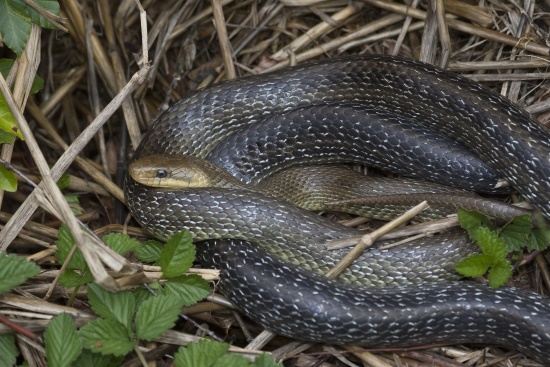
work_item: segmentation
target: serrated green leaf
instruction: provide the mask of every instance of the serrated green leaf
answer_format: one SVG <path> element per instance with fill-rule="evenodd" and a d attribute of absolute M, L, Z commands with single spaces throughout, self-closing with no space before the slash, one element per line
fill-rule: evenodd
<path fill-rule="evenodd" d="M 66 225 L 62 224 L 58 231 L 58 239 L 55 243 L 57 248 L 55 255 L 60 263 L 64 263 L 66 260 L 71 250 L 75 243 L 74 238 Z M 76 250 L 68 264 L 66 269 L 73 269 L 88 272 L 88 267 L 82 254 L 80 250 L 76 248 Z"/>
<path fill-rule="evenodd" d="M 516 251 L 520 251 L 524 248 L 527 243 L 528 237 L 532 229 L 531 218 L 532 217 L 528 214 L 516 217 L 510 222 L 500 230 L 500 236 L 504 241 L 506 245 L 509 252 Z"/>
<path fill-rule="evenodd" d="M 31 21 L 27 14 L 25 6 L 21 6 L 21 4 L 12 0 L 0 0 L 0 34 L 2 34 L 3 40 L 10 49 L 11 49 L 19 56 L 21 55 L 28 40 L 31 28 Z"/>
<path fill-rule="evenodd" d="M 124 291 L 116 293 L 112 293 L 102 288 L 94 283 L 88 284 L 88 296 L 90 304 L 94 312 L 106 319 L 117 321 L 126 327 L 128 335 L 132 335 L 132 318 L 134 313 L 135 299 L 132 293 L 128 291 Z"/>
<path fill-rule="evenodd" d="M 70 175 L 66 174 L 68 173 L 63 173 L 62 175 L 56 183 L 59 189 L 62 189 L 60 190 L 67 188 L 70 184 Z"/>
<path fill-rule="evenodd" d="M 264 353 L 255 358 L 254 362 L 252 364 L 253 367 L 283 367 L 283 363 L 276 363 L 272 355 L 270 355 L 266 353 Z"/>
<path fill-rule="evenodd" d="M 511 278 L 513 268 L 511 264 L 506 260 L 502 260 L 493 264 L 488 274 L 489 285 L 493 288 L 497 288 L 502 286 Z"/>
<path fill-rule="evenodd" d="M 196 252 L 194 244 L 192 242 L 192 238 L 188 231 L 181 231 L 168 240 L 161 253 L 159 264 L 162 270 L 164 278 L 170 278 L 180 276 L 190 268 L 195 258 L 195 254 Z"/>
<path fill-rule="evenodd" d="M 11 59 L 0 59 L 0 72 L 6 79 L 8 75 L 15 62 L 15 60 Z M 43 88 L 44 81 L 41 77 L 37 75 L 33 81 L 30 92 L 31 94 L 35 94 Z"/>
<path fill-rule="evenodd" d="M 21 132 L 13 116 L 3 95 L 0 92 L 0 129 L 9 134 L 14 134 L 22 140 L 24 140 Z"/>
<path fill-rule="evenodd" d="M 76 194 L 70 194 L 64 196 L 71 209 L 72 213 L 75 215 L 79 215 L 84 213 L 84 211 L 80 204 L 80 196 Z"/>
<path fill-rule="evenodd" d="M 15 365 L 17 360 L 18 352 L 15 342 L 15 337 L 12 335 L 0 335 L 0 365 L 10 367 Z"/>
<path fill-rule="evenodd" d="M 89 349 L 84 349 L 74 364 L 74 366 L 83 367 L 119 367 L 122 363 L 123 357 L 117 357 L 110 355 L 104 355 L 97 353 L 92 353 Z"/>
<path fill-rule="evenodd" d="M 527 251 L 542 251 L 547 249 L 550 245 L 550 228 L 538 228 L 531 231 L 529 238 L 528 236 L 527 247 Z"/>
<path fill-rule="evenodd" d="M 66 313 L 61 313 L 53 318 L 47 327 L 44 336 L 47 362 L 49 367 L 70 367 L 80 354 L 82 347 L 81 341 L 77 333 L 75 324 L 71 316 Z"/>
<path fill-rule="evenodd" d="M 461 226 L 465 229 L 471 234 L 477 230 L 481 226 L 487 227 L 492 229 L 493 226 L 489 219 L 484 215 L 480 213 L 473 211 L 469 211 L 459 208 L 457 211 L 458 216 Z"/>
<path fill-rule="evenodd" d="M 136 315 L 136 334 L 139 340 L 151 340 L 157 338 L 174 326 L 177 320 L 183 304 L 182 300 L 176 297 L 168 296 L 159 296 L 146 299 L 140 306 Z"/>
<path fill-rule="evenodd" d="M 165 284 L 166 293 L 165 294 L 174 296 L 180 298 L 183 302 L 183 306 L 189 306 L 194 304 L 203 299 L 211 293 L 211 290 L 208 282 L 201 277 L 195 274 L 191 274 L 169 279 Z"/>
<path fill-rule="evenodd" d="M 110 354 L 117 356 L 123 356 L 129 353 L 133 349 L 134 345 L 133 341 L 129 337 L 125 326 L 115 321 L 103 319 L 98 319 L 89 323 L 80 329 L 80 335 L 82 339 L 84 348 L 88 349 L 95 353 L 100 353 L 106 355 Z"/>
<path fill-rule="evenodd" d="M 82 274 L 74 270 L 70 269 L 66 269 L 59 277 L 59 283 L 64 287 L 68 288 L 72 288 L 90 283 L 94 280 L 91 271 L 88 271 Z"/>
<path fill-rule="evenodd" d="M 242 356 L 243 355 L 233 354 L 225 354 L 217 360 L 216 361 L 212 366 L 213 367 L 246 367 L 250 366 L 250 361 Z"/>
<path fill-rule="evenodd" d="M 16 136 L 14 133 L 9 133 L 5 131 L 0 129 L 0 144 L 10 144 L 14 142 L 15 142 Z"/>
<path fill-rule="evenodd" d="M 40 272 L 40 267 L 33 263 L 27 262 L 26 260 L 15 255 L 8 255 L 4 252 L 0 252 L 0 295 L 23 283 L 28 279 L 36 275 Z"/>
<path fill-rule="evenodd" d="M 15 60 L 11 59 L 2 58 L 1 60 L 0 58 L 0 75 L 1 73 L 3 77 L 6 78 L 8 77 L 9 73 L 15 62 Z"/>
<path fill-rule="evenodd" d="M 493 259 L 489 256 L 482 254 L 476 254 L 468 257 L 462 260 L 455 265 L 455 270 L 459 273 L 467 277 L 479 277 L 485 274 L 493 263 Z"/>
<path fill-rule="evenodd" d="M 111 233 L 102 237 L 103 241 L 116 252 L 123 255 L 138 248 L 140 246 L 140 242 L 132 238 L 125 234 L 119 233 Z"/>
<path fill-rule="evenodd" d="M 42 90 L 44 85 L 44 81 L 40 76 L 36 75 L 33 81 L 30 92 L 31 94 L 35 94 Z"/>
<path fill-rule="evenodd" d="M 14 173 L 6 168 L 3 164 L 0 163 L 0 189 L 3 190 L 10 192 L 14 192 L 17 191 L 17 179 Z"/>
<path fill-rule="evenodd" d="M 189 344 L 187 347 L 180 347 L 174 357 L 174 361 L 177 367 L 186 367 L 188 366 L 205 367 L 213 366 L 219 358 L 225 355 L 229 348 L 229 344 L 216 342 L 207 340 L 202 340 L 198 342 Z"/>
<path fill-rule="evenodd" d="M 137 248 L 134 252 L 140 261 L 148 263 L 153 263 L 157 261 L 160 257 L 161 252 L 164 245 L 158 241 L 152 240 L 148 240 L 150 241 L 146 241 Z"/>
<path fill-rule="evenodd" d="M 486 227 L 479 227 L 472 233 L 472 237 L 476 240 L 483 253 L 483 254 L 487 255 L 493 259 L 493 261 L 504 260 L 507 254 L 507 249 L 506 245 L 496 232 L 493 231 Z"/>
<path fill-rule="evenodd" d="M 44 28 L 57 29 L 52 23 L 47 20 L 36 11 L 30 7 L 28 9 L 29 15 L 33 23 L 37 24 Z M 34 0 L 35 4 L 52 13 L 59 16 L 59 4 L 57 0 Z"/>
<path fill-rule="evenodd" d="M 138 309 L 143 302 L 144 301 L 154 296 L 147 288 L 143 287 L 139 287 L 132 291 L 132 293 L 135 299 L 135 309 Z M 158 282 L 154 282 L 156 283 L 151 283 L 158 285 Z M 151 284 L 148 285 L 151 286 Z"/>

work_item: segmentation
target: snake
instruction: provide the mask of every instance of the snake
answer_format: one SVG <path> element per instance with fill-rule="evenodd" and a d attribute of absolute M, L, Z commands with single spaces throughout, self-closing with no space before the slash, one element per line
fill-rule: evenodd
<path fill-rule="evenodd" d="M 302 340 L 340 344 L 355 344 L 375 348 L 405 348 L 436 344 L 474 343 L 499 344 L 520 351 L 544 363 L 550 361 L 550 298 L 515 288 L 492 289 L 482 284 L 452 281 L 424 284 L 419 281 L 437 281 L 445 268 L 452 271 L 452 263 L 474 250 L 461 232 L 451 231 L 435 238 L 418 239 L 392 250 L 373 248 L 366 252 L 336 281 L 320 276 L 334 265 L 342 254 L 327 251 L 324 245 L 328 240 L 357 237 L 358 230 L 340 225 L 257 191 L 230 187 L 220 187 L 179 189 L 144 185 L 128 175 L 125 184 L 125 198 L 134 218 L 155 236 L 164 239 L 182 229 L 188 229 L 196 241 L 201 241 L 198 258 L 207 265 L 221 270 L 220 291 L 248 317 L 274 332 Z M 388 117 L 432 129 L 466 146 L 483 162 L 511 184 L 519 193 L 548 219 L 550 212 L 550 132 L 509 100 L 466 78 L 418 61 L 385 55 L 360 55 L 305 64 L 275 72 L 250 76 L 216 84 L 192 93 L 172 106 L 155 121 L 132 157 L 132 163 L 153 155 L 184 156 L 206 159 L 229 137 L 277 115 L 309 116 L 316 106 L 347 104 L 364 107 L 368 114 Z M 252 177 L 255 171 L 253 165 L 245 164 Z M 414 156 L 418 150 L 409 149 L 406 154 Z M 416 166 L 419 170 L 424 165 L 421 160 Z M 422 275 L 413 275 L 416 267 Z M 158 170 L 159 179 L 166 172 Z"/>

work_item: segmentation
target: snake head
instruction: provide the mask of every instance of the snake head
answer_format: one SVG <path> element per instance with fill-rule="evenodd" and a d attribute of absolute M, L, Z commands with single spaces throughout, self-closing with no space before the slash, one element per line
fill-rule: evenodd
<path fill-rule="evenodd" d="M 128 170 L 130 175 L 135 181 L 147 186 L 154 187 L 175 189 L 180 188 L 221 187 L 233 187 L 236 185 L 240 185 L 239 181 L 232 177 L 225 171 L 207 160 L 197 157 L 183 154 L 177 155 L 158 154 L 140 158 L 134 161 L 129 165 Z"/>

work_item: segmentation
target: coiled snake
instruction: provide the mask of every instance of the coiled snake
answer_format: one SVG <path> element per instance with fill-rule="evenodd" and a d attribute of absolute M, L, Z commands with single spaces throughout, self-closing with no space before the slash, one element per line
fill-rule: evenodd
<path fill-rule="evenodd" d="M 358 233 L 253 190 L 242 190 L 232 187 L 174 189 L 145 186 L 127 177 L 125 191 L 127 203 L 135 218 L 157 237 L 166 238 L 183 228 L 190 230 L 196 240 L 231 239 L 236 241 L 209 241 L 201 246 L 201 260 L 222 270 L 221 291 L 247 315 L 272 331 L 299 339 L 343 344 L 349 343 L 375 347 L 409 347 L 430 344 L 476 342 L 502 344 L 526 353 L 543 362 L 550 362 L 550 298 L 511 288 L 496 290 L 467 282 L 452 282 L 414 285 L 422 280 L 435 280 L 452 268 L 456 260 L 472 250 L 471 245 L 463 246 L 463 235 L 451 232 L 435 239 L 419 240 L 394 250 L 371 250 L 358 259 L 337 282 L 309 271 L 326 272 L 342 254 L 324 250 L 323 244 L 330 239 L 353 237 Z M 195 92 L 173 106 L 157 119 L 135 153 L 133 161 L 158 154 L 189 155 L 221 162 L 217 148 L 232 137 L 252 158 L 238 157 L 226 166 L 246 182 L 261 181 L 263 173 L 276 164 L 269 160 L 278 154 L 291 161 L 294 151 L 307 161 L 319 163 L 319 159 L 310 153 L 316 144 L 310 142 L 293 151 L 286 146 L 313 129 L 318 119 L 329 124 L 324 134 L 331 134 L 333 142 L 350 126 L 332 129 L 325 116 L 316 119 L 313 105 L 334 111 L 336 105 L 362 106 L 376 120 L 394 120 L 407 126 L 426 126 L 466 145 L 491 169 L 506 179 L 534 206 L 550 219 L 550 133 L 509 101 L 467 79 L 420 62 L 389 56 L 359 56 L 349 58 L 328 60 L 287 69 L 273 74 L 258 75 L 221 83 Z M 402 150 L 395 156 L 420 157 L 413 169 L 426 179 L 435 160 L 441 162 L 438 145 L 432 150 L 400 140 L 405 133 L 382 127 L 386 140 Z M 264 141 L 248 144 L 251 134 L 272 129 L 269 121 L 279 115 L 291 118 L 310 127 L 289 140 L 267 136 Z M 326 154 L 333 161 L 358 161 L 357 149 L 353 147 Z M 342 282 L 362 284 L 402 284 L 385 287 L 353 287 Z M 494 172 L 487 182 L 471 184 L 474 189 L 492 188 Z M 476 176 L 467 161 L 459 175 Z M 438 176 L 452 175 L 456 168 L 441 166 L 448 171 Z M 297 268 L 289 263 L 302 264 L 307 270 Z M 384 165 L 377 160 L 365 158 L 370 163 Z M 284 138 L 291 135 L 289 131 L 281 129 Z M 289 122 L 290 130 L 295 129 L 294 122 Z"/>

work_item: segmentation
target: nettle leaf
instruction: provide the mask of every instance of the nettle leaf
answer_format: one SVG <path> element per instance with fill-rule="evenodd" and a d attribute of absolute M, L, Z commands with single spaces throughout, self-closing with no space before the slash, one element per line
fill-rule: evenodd
<path fill-rule="evenodd" d="M 126 327 L 130 336 L 132 333 L 132 320 L 134 312 L 135 299 L 132 293 L 128 291 L 124 291 L 116 293 L 112 293 L 102 288 L 98 285 L 94 283 L 88 284 L 88 298 L 94 312 L 106 319 L 117 321 Z"/>
<path fill-rule="evenodd" d="M 500 260 L 505 258 L 507 254 L 507 248 L 504 242 L 497 233 L 485 227 L 479 227 L 473 232 L 472 236 L 477 242 L 483 253 L 484 254 L 489 256 L 495 261 Z"/>
<path fill-rule="evenodd" d="M 123 255 L 138 248 L 140 246 L 140 242 L 136 240 L 125 234 L 119 233 L 111 233 L 102 237 L 103 241 L 116 252 Z"/>
<path fill-rule="evenodd" d="M 14 118 L 4 97 L 3 94 L 0 94 L 0 129 L 5 132 L 9 134 L 13 134 L 23 140 L 23 136 Z"/>
<path fill-rule="evenodd" d="M 17 179 L 14 173 L 6 168 L 3 164 L 0 163 L 0 189 L 3 190 L 10 192 L 14 192 L 17 191 Z"/>
<path fill-rule="evenodd" d="M 84 349 L 77 360 L 73 365 L 80 367 L 114 367 L 122 365 L 123 357 L 117 357 L 110 355 L 104 355 L 97 353 L 92 353 L 90 350 Z"/>
<path fill-rule="evenodd" d="M 69 314 L 65 313 L 61 313 L 53 318 L 51 322 L 48 325 L 44 334 L 46 349 L 46 358 L 48 362 L 48 366 L 55 367 L 70 367 L 80 354 L 82 347 L 81 339 L 78 336 L 75 323 Z"/>
<path fill-rule="evenodd" d="M 75 244 L 75 241 L 68 227 L 63 223 L 58 230 L 58 239 L 55 243 L 57 248 L 55 255 L 60 263 L 64 263 L 66 260 L 71 250 Z M 67 266 L 67 269 L 71 269 L 84 271 L 88 272 L 88 267 L 83 255 L 81 251 L 77 248 Z"/>
<path fill-rule="evenodd" d="M 488 277 L 489 283 L 492 288 L 497 288 L 503 286 L 508 280 L 512 274 L 513 266 L 506 260 L 502 260 L 493 264 L 493 265 L 489 272 Z"/>
<path fill-rule="evenodd" d="M 82 339 L 83 346 L 95 353 L 100 353 L 106 355 L 124 356 L 133 350 L 134 344 L 127 332 L 125 326 L 115 321 L 104 319 L 98 319 L 88 323 L 80 329 L 80 335 Z"/>
<path fill-rule="evenodd" d="M 15 339 L 14 335 L 0 335 L 0 366 L 15 366 L 18 354 L 19 354 L 15 343 Z"/>
<path fill-rule="evenodd" d="M 492 264 L 493 264 L 493 260 L 490 256 L 482 254 L 475 254 L 464 259 L 455 265 L 455 270 L 459 273 L 467 277 L 480 277 L 484 275 L 489 269 Z"/>
<path fill-rule="evenodd" d="M 160 255 L 164 246 L 163 244 L 157 241 L 153 240 L 146 241 L 137 248 L 134 253 L 140 261 L 148 263 L 153 263 L 157 261 L 160 257 Z"/>
<path fill-rule="evenodd" d="M 225 355 L 229 348 L 229 344 L 216 342 L 207 340 L 202 340 L 198 342 L 189 344 L 187 347 L 180 347 L 174 356 L 174 360 L 177 367 L 194 366 L 203 367 L 213 366 L 219 358 Z"/>
<path fill-rule="evenodd" d="M 184 306 L 189 306 L 194 304 L 208 296 L 211 292 L 208 282 L 198 275 L 192 274 L 169 279 L 165 284 L 165 294 L 175 296 L 181 298 Z"/>
<path fill-rule="evenodd" d="M 254 367 L 283 367 L 283 363 L 276 363 L 272 355 L 271 355 L 264 353 L 255 358 L 255 359 L 252 365 Z"/>
<path fill-rule="evenodd" d="M 59 189 L 62 189 L 60 190 L 67 188 L 70 184 L 70 175 L 66 174 L 68 173 L 63 173 L 62 175 L 56 183 Z"/>
<path fill-rule="evenodd" d="M 142 302 L 136 314 L 136 334 L 139 340 L 151 340 L 155 339 L 173 327 L 177 320 L 183 304 L 182 300 L 176 297 L 170 296 L 159 296 L 150 298 Z"/>
<path fill-rule="evenodd" d="M 63 286 L 67 288 L 72 288 L 90 283 L 94 280 L 91 271 L 86 271 L 82 273 L 75 270 L 70 269 L 66 269 L 59 278 L 59 283 Z"/>
<path fill-rule="evenodd" d="M 192 242 L 192 238 L 188 231 L 183 231 L 174 235 L 166 244 L 162 250 L 160 259 L 159 260 L 159 264 L 163 272 L 163 278 L 173 278 L 181 275 L 189 269 L 194 261 L 196 252 L 194 244 Z"/>
<path fill-rule="evenodd" d="M 23 2 L 11 0 L 0 0 L 0 32 L 6 45 L 11 49 L 19 56 L 21 55 L 28 40 L 31 29 L 31 20 L 27 14 L 26 6 Z"/>
<path fill-rule="evenodd" d="M 462 228 L 466 230 L 471 234 L 476 231 L 478 227 L 485 226 L 483 227 L 493 228 L 491 221 L 484 215 L 480 213 L 473 211 L 469 211 L 459 208 L 457 211 L 458 217 Z"/>
<path fill-rule="evenodd" d="M 15 133 L 9 133 L 1 129 L 0 130 L 0 144 L 9 144 L 14 143 L 17 136 Z M 1 111 L 0 113 L 1 115 Z"/>
<path fill-rule="evenodd" d="M 8 76 L 15 62 L 15 60 L 11 59 L 0 59 L 0 72 L 3 76 L 5 79 Z M 39 91 L 43 88 L 44 82 L 44 81 L 40 76 L 36 75 L 32 85 L 31 88 L 30 93 L 33 94 L 37 93 Z"/>
<path fill-rule="evenodd" d="M 36 275 L 40 272 L 40 267 L 33 263 L 27 261 L 23 258 L 13 255 L 8 255 L 4 252 L 0 252 L 0 295 L 23 283 L 28 279 Z"/>
<path fill-rule="evenodd" d="M 55 25 L 54 25 L 36 11 L 29 7 L 28 10 L 31 19 L 33 23 L 37 24 L 44 28 L 52 29 L 56 29 Z M 34 0 L 35 4 L 55 15 L 59 15 L 60 9 L 59 4 L 57 0 Z"/>
<path fill-rule="evenodd" d="M 529 214 L 518 216 L 513 219 L 513 220 L 500 230 L 500 236 L 504 241 L 507 247 L 508 252 L 517 251 L 521 251 L 525 246 L 527 242 L 530 233 L 532 229 L 531 218 L 532 217 Z"/>
<path fill-rule="evenodd" d="M 215 367 L 245 367 L 250 366 L 250 361 L 243 357 L 243 356 L 236 354 L 225 354 L 217 360 L 216 361 L 212 366 Z"/>
<path fill-rule="evenodd" d="M 530 251 L 536 250 L 538 251 L 542 251 L 546 249 L 550 246 L 550 228 L 538 228 L 533 230 L 528 238 L 527 245 L 527 250 Z"/>

